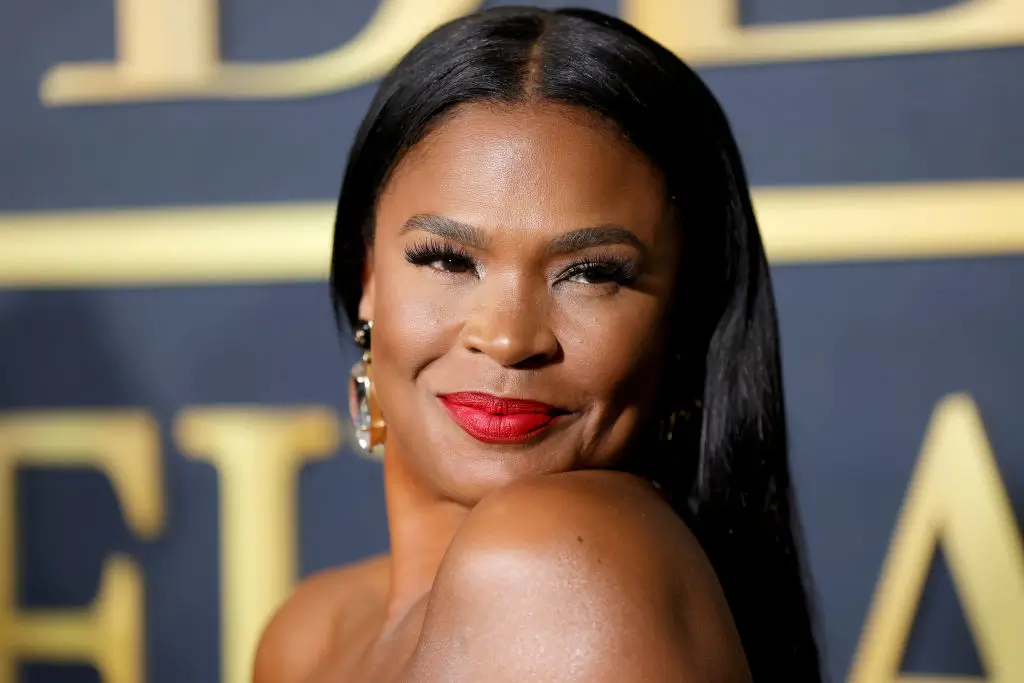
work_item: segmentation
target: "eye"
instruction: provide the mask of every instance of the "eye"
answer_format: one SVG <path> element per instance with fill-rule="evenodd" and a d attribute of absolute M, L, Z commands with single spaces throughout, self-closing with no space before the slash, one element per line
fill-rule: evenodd
<path fill-rule="evenodd" d="M 605 260 L 591 260 L 583 261 L 570 265 L 563 273 L 561 279 L 580 284 L 594 285 L 611 284 L 626 286 L 632 283 L 636 278 L 637 266 L 629 260 L 611 259 Z"/>
<path fill-rule="evenodd" d="M 469 254 L 453 245 L 436 241 L 428 241 L 412 245 L 405 250 L 406 261 L 413 265 L 423 266 L 446 273 L 459 274 L 476 271 L 476 264 Z"/>
<path fill-rule="evenodd" d="M 426 264 L 434 269 L 452 273 L 463 273 L 474 269 L 472 261 L 462 256 L 454 254 L 448 255 L 440 255 Z"/>

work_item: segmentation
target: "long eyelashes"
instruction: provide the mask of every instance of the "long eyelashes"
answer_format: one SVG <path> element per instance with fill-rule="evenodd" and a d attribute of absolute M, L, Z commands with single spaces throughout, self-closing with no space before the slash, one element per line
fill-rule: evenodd
<path fill-rule="evenodd" d="M 405 257 L 410 264 L 418 266 L 427 266 L 448 273 L 462 273 L 476 270 L 475 262 L 470 254 L 454 245 L 433 239 L 427 239 L 422 242 L 416 243 L 406 248 Z"/>
<path fill-rule="evenodd" d="M 620 286 L 629 286 L 638 278 L 639 266 L 635 261 L 624 258 L 607 257 L 603 259 L 584 259 L 571 264 L 563 270 L 560 280 L 568 280 L 585 284 L 600 284 L 613 283 Z"/>
<path fill-rule="evenodd" d="M 640 268 L 638 263 L 631 259 L 609 255 L 601 258 L 591 257 L 581 259 L 564 266 L 555 278 L 555 282 L 567 281 L 579 284 L 629 286 L 638 278 Z M 428 238 L 422 241 L 412 244 L 405 249 L 405 259 L 412 265 L 431 268 L 444 274 L 456 275 L 466 273 L 477 275 L 477 263 L 469 252 L 453 244 L 432 238 Z"/>

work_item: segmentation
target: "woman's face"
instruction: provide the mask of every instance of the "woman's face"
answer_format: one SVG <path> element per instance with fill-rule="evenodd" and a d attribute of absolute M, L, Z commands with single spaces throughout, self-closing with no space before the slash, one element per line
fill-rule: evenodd
<path fill-rule="evenodd" d="M 387 427 L 387 457 L 402 457 L 443 495 L 468 504 L 497 487 L 526 476 L 609 466 L 621 458 L 650 410 L 660 368 L 662 319 L 675 280 L 677 244 L 661 177 L 636 149 L 584 111 L 552 104 L 502 108 L 474 103 L 460 108 L 406 155 L 381 195 L 359 317 L 373 321 L 373 379 Z"/>

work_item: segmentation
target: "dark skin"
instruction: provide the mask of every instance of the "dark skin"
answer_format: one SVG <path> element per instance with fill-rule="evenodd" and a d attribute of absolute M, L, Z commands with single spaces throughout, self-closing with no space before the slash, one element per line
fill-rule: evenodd
<path fill-rule="evenodd" d="M 716 576 L 691 532 L 648 482 L 610 469 L 622 460 L 647 424 L 660 367 L 662 323 L 677 273 L 678 239 L 660 175 L 635 149 L 591 114 L 560 105 L 535 103 L 517 106 L 465 105 L 441 123 L 401 161 L 379 200 L 374 248 L 370 251 L 360 317 L 373 321 L 373 379 L 388 426 L 384 475 L 392 553 L 318 575 L 302 584 L 268 624 L 256 658 L 254 683 L 520 683 L 531 681 L 606 683 L 747 683 L 750 673 Z M 460 428 L 438 402 L 438 393 L 469 390 L 546 402 L 567 413 L 538 438 L 516 445 L 482 443 Z"/>

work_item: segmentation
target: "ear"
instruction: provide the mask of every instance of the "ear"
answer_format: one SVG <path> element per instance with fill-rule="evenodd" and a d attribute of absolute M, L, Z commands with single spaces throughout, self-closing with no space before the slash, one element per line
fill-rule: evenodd
<path fill-rule="evenodd" d="M 374 253 L 372 249 L 368 249 L 366 255 L 363 271 L 362 280 L 362 293 L 359 304 L 358 311 L 358 316 L 360 320 L 372 321 L 374 318 L 374 303 L 375 299 L 374 290 L 375 290 L 374 283 L 375 282 L 373 260 Z"/>

